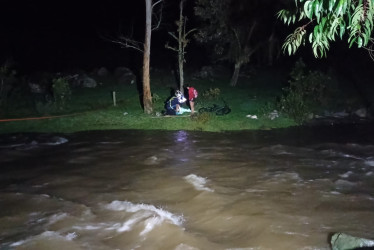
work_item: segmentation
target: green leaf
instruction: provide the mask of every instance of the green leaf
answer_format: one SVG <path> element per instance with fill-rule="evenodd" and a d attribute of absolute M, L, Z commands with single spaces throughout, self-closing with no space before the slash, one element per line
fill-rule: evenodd
<path fill-rule="evenodd" d="M 309 42 L 312 43 L 313 41 L 313 33 L 310 33 L 309 36 Z"/>
<path fill-rule="evenodd" d="M 318 35 L 319 25 L 317 25 L 314 27 L 313 34 L 313 35 L 315 38 L 319 36 Z"/>
<path fill-rule="evenodd" d="M 299 17 L 298 21 L 302 20 L 305 16 L 305 13 L 303 12 L 301 12 Z"/>
<path fill-rule="evenodd" d="M 362 47 L 362 43 L 363 43 L 361 36 L 360 38 L 359 36 L 357 40 L 358 48 L 361 48 Z"/>
<path fill-rule="evenodd" d="M 348 3 L 349 0 L 344 0 L 344 1 L 343 5 L 342 10 L 343 15 L 346 11 Z"/>
<path fill-rule="evenodd" d="M 335 2 L 335 0 L 330 0 L 329 2 L 328 0 L 329 7 L 328 5 L 328 10 L 331 12 L 334 6 Z"/>
<path fill-rule="evenodd" d="M 345 23 L 341 22 L 339 25 L 339 34 L 341 40 L 345 32 Z"/>
<path fill-rule="evenodd" d="M 349 48 L 351 48 L 353 44 L 357 39 L 357 37 L 355 37 L 350 41 Z"/>
<path fill-rule="evenodd" d="M 344 0 L 340 0 L 335 11 L 335 12 L 338 17 L 341 13 L 343 8 L 344 2 Z"/>
<path fill-rule="evenodd" d="M 363 37 L 364 39 L 364 44 L 362 45 L 366 46 L 367 45 L 369 41 L 370 35 L 365 34 Z"/>
<path fill-rule="evenodd" d="M 318 0 L 316 0 L 313 2 L 312 13 L 313 11 L 317 19 L 317 23 L 319 23 L 320 19 L 320 17 L 319 8 L 320 4 Z"/>
<path fill-rule="evenodd" d="M 320 24 L 322 29 L 323 31 L 327 20 L 327 17 L 323 17 L 321 20 L 321 24 Z"/>
<path fill-rule="evenodd" d="M 305 2 L 304 7 L 304 12 L 306 16 L 310 19 L 312 19 L 313 10 L 312 6 L 313 8 L 313 1 L 311 0 L 309 0 Z"/>

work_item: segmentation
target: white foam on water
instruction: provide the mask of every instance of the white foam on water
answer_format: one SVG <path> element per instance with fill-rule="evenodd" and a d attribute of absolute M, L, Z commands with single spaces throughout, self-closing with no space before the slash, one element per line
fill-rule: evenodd
<path fill-rule="evenodd" d="M 177 246 L 176 247 L 174 250 L 199 250 L 199 248 L 196 248 L 183 243 L 182 243 Z"/>
<path fill-rule="evenodd" d="M 330 194 L 337 195 L 341 195 L 341 193 L 336 191 L 331 191 Z"/>
<path fill-rule="evenodd" d="M 341 154 L 341 156 L 343 156 L 345 158 L 350 158 L 359 160 L 363 160 L 361 159 L 363 158 L 352 155 L 348 154 Z"/>
<path fill-rule="evenodd" d="M 336 189 L 340 190 L 345 189 L 343 190 L 352 189 L 355 185 L 356 187 L 356 183 L 345 180 L 339 179 L 338 180 L 334 182 L 335 186 Z"/>
<path fill-rule="evenodd" d="M 349 171 L 347 172 L 338 176 L 342 177 L 340 178 L 347 178 L 354 173 L 351 171 Z"/>
<path fill-rule="evenodd" d="M 145 227 L 143 231 L 139 234 L 141 235 L 145 235 L 151 231 L 152 231 L 155 226 L 162 224 L 163 220 L 162 218 L 158 217 L 151 217 L 145 220 L 147 221 L 143 222 L 145 223 Z"/>
<path fill-rule="evenodd" d="M 194 174 L 190 174 L 190 175 L 184 177 L 185 180 L 189 183 L 193 185 L 196 190 L 203 191 L 214 192 L 214 190 L 205 186 L 207 182 L 207 179 L 203 177 L 198 176 Z"/>
<path fill-rule="evenodd" d="M 179 226 L 181 226 L 184 220 L 182 216 L 175 215 L 171 213 L 160 208 L 156 208 L 156 207 L 152 205 L 142 204 L 135 204 L 128 201 L 120 201 L 116 200 L 105 206 L 107 209 L 115 211 L 123 211 L 131 213 L 134 213 L 130 219 L 123 223 L 117 223 L 112 226 L 107 228 L 107 230 L 115 230 L 118 232 L 130 231 L 136 225 L 140 223 L 144 223 L 144 228 L 140 234 L 140 235 L 144 235 L 148 233 L 153 230 L 156 226 L 160 225 L 165 222 L 173 224 Z"/>
<path fill-rule="evenodd" d="M 115 224 L 111 227 L 107 228 L 107 230 L 115 230 L 118 232 L 123 232 L 132 230 L 133 226 L 140 222 L 140 221 L 144 220 L 149 217 L 152 216 L 152 213 L 149 213 L 146 212 L 139 214 L 134 214 L 130 219 L 123 223 L 117 223 Z"/>
<path fill-rule="evenodd" d="M 298 182 L 303 182 L 303 180 L 298 173 L 292 172 L 276 172 L 276 173 L 271 175 L 274 175 L 271 177 L 273 181 L 274 180 L 280 182 L 287 182 L 291 180 Z"/>
<path fill-rule="evenodd" d="M 10 247 L 16 247 L 22 245 L 27 242 L 26 240 L 22 240 L 20 241 L 15 242 L 11 244 L 10 243 Z"/>
<path fill-rule="evenodd" d="M 73 229 L 80 230 L 85 230 L 89 231 L 102 229 L 104 227 L 100 226 L 87 225 L 85 226 L 73 226 Z"/>
<path fill-rule="evenodd" d="M 20 246 L 27 243 L 35 240 L 46 239 L 57 239 L 62 240 L 71 241 L 77 237 L 77 234 L 74 232 L 63 235 L 57 232 L 53 231 L 46 231 L 42 233 L 42 234 L 30 237 L 24 240 L 18 241 L 11 244 L 10 243 L 10 247 L 15 247 Z"/>
<path fill-rule="evenodd" d="M 49 145 L 58 145 L 63 144 L 69 141 L 67 140 L 69 139 L 63 138 L 65 137 L 54 136 L 51 140 L 51 142 L 47 142 L 43 143 L 40 144 Z"/>
<path fill-rule="evenodd" d="M 252 188 L 244 190 L 249 193 L 259 193 L 266 192 L 269 190 L 263 189 L 257 189 Z"/>
<path fill-rule="evenodd" d="M 69 215 L 66 213 L 57 213 L 59 214 L 55 214 L 49 217 L 48 220 L 48 224 L 50 225 L 56 223 L 58 221 L 60 221 L 67 217 Z"/>
<path fill-rule="evenodd" d="M 368 160 L 364 162 L 365 164 L 371 167 L 374 167 L 374 160 Z"/>
<path fill-rule="evenodd" d="M 0 148 L 13 148 L 17 150 L 28 150 L 36 148 L 41 145 L 53 146 L 63 144 L 68 142 L 68 139 L 59 136 L 55 136 L 51 138 L 50 137 L 49 141 L 43 142 L 38 141 L 38 139 L 32 140 L 31 142 L 17 143 L 6 145 L 0 145 Z"/>

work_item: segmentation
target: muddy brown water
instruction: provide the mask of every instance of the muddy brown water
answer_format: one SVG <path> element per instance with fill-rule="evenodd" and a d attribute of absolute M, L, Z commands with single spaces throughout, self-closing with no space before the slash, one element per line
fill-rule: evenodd
<path fill-rule="evenodd" d="M 212 133 L 180 131 L 122 131 L 88 132 L 69 134 L 21 134 L 0 136 L 0 249 L 94 249 L 310 249 L 329 249 L 329 235 L 334 232 L 342 232 L 361 237 L 374 238 L 374 138 L 371 133 L 372 125 L 327 126 L 310 128 L 286 129 L 272 131 Z"/>

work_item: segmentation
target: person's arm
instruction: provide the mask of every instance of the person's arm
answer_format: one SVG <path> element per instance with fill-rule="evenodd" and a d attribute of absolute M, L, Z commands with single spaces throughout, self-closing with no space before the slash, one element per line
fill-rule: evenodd
<path fill-rule="evenodd" d="M 187 99 L 183 96 L 179 99 L 180 104 L 181 103 L 187 102 L 186 101 Z"/>

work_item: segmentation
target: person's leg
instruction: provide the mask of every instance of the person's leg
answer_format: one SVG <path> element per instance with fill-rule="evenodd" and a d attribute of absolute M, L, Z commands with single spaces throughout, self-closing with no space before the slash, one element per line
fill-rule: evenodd
<path fill-rule="evenodd" d="M 166 115 L 176 115 L 176 114 L 175 110 L 171 109 L 167 109 L 166 111 Z"/>
<path fill-rule="evenodd" d="M 194 114 L 194 101 L 190 101 L 190 104 L 191 114 Z"/>

